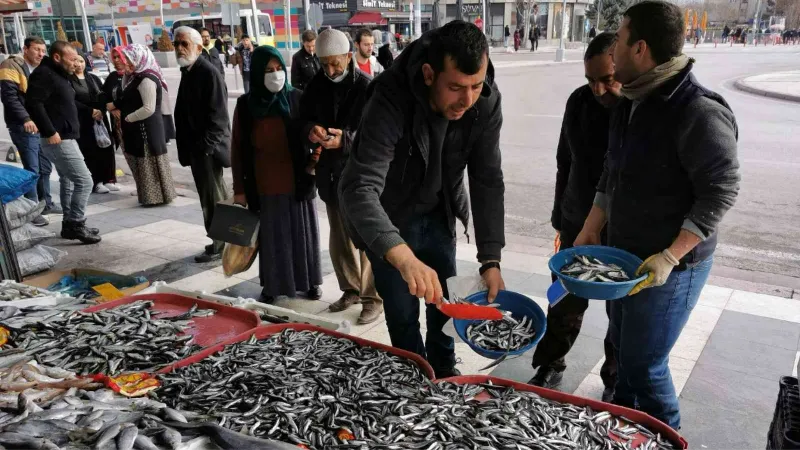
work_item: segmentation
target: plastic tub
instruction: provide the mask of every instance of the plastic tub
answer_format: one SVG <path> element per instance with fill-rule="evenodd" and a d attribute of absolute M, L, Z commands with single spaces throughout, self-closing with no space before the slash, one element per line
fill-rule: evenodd
<path fill-rule="evenodd" d="M 416 354 L 389 346 L 357 337 L 312 325 L 302 324 L 281 324 L 277 325 L 265 325 L 249 331 L 212 347 L 208 348 L 189 357 L 161 369 L 156 373 L 168 373 L 175 369 L 190 365 L 202 360 L 209 356 L 222 350 L 225 346 L 248 340 L 251 336 L 255 335 L 256 339 L 263 339 L 287 329 L 301 331 L 306 330 L 315 331 L 333 336 L 350 340 L 362 346 L 375 348 L 410 360 L 416 364 L 424 375 L 430 379 L 435 379 L 433 370 L 426 360 Z"/>
<path fill-rule="evenodd" d="M 94 312 L 112 308 L 142 300 L 152 301 L 154 303 L 152 309 L 160 314 L 154 317 L 171 317 L 185 313 L 196 303 L 200 309 L 214 309 L 218 313 L 207 317 L 197 317 L 192 319 L 193 323 L 186 331 L 195 337 L 195 342 L 202 347 L 208 347 L 228 340 L 241 334 L 260 326 L 260 319 L 257 314 L 246 310 L 199 299 L 172 294 L 146 294 L 132 296 L 86 308 L 82 312 Z"/>
<path fill-rule="evenodd" d="M 573 247 L 560 251 L 550 258 L 549 265 L 550 270 L 558 277 L 567 291 L 579 297 L 598 300 L 615 300 L 627 296 L 634 286 L 645 279 L 646 275 L 624 282 L 606 282 L 584 281 L 560 273 L 560 269 L 572 261 L 576 255 L 581 255 L 594 257 L 607 264 L 615 264 L 621 267 L 629 276 L 633 276 L 643 261 L 636 256 L 624 250 L 612 247 L 595 245 Z"/>
<path fill-rule="evenodd" d="M 531 343 L 524 347 L 517 350 L 508 352 L 509 356 L 519 355 L 531 349 L 541 340 L 545 333 L 547 320 L 545 314 L 536 302 L 526 296 L 512 291 L 500 291 L 494 302 L 500 305 L 501 310 L 509 311 L 515 319 L 520 320 L 525 316 L 533 321 L 533 327 L 536 333 Z M 468 344 L 473 351 L 486 358 L 497 359 L 505 355 L 506 351 L 495 351 L 485 349 L 475 344 L 467 338 L 466 331 L 470 324 L 480 322 L 476 320 L 453 319 L 453 324 L 457 333 L 462 340 Z M 479 305 L 488 305 L 487 292 L 483 291 L 467 296 L 466 301 Z"/>
<path fill-rule="evenodd" d="M 437 383 L 448 382 L 464 385 L 478 385 L 490 382 L 495 385 L 500 386 L 511 387 L 518 391 L 534 392 L 543 398 L 578 406 L 589 406 L 595 411 L 607 411 L 617 416 L 623 416 L 649 428 L 654 433 L 660 433 L 662 437 L 667 439 L 681 449 L 688 449 L 688 442 L 674 430 L 662 422 L 643 412 L 591 399 L 580 397 L 562 392 L 534 386 L 501 378 L 482 375 L 468 375 L 436 380 Z M 630 443 L 630 448 L 636 448 L 648 438 L 638 432 Z M 483 399 L 488 401 L 489 397 L 487 393 Z M 610 435 L 611 438 L 620 441 L 617 437 Z M 481 394 L 476 399 L 481 400 Z"/>

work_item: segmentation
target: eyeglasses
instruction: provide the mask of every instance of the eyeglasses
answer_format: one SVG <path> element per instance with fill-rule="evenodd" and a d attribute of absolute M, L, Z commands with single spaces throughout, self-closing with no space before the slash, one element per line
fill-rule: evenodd
<path fill-rule="evenodd" d="M 174 47 L 179 48 L 177 47 L 182 47 L 187 49 L 191 48 L 192 43 L 188 41 L 183 41 L 175 40 L 173 43 Z"/>

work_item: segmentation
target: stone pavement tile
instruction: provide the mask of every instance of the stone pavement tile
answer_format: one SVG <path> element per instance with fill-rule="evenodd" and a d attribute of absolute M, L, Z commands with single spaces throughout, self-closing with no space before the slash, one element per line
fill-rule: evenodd
<path fill-rule="evenodd" d="M 531 365 L 531 360 L 533 353 L 533 349 L 519 356 L 507 359 L 494 368 L 489 375 L 525 383 L 532 378 L 535 372 Z"/>
<path fill-rule="evenodd" d="M 155 235 L 139 231 L 130 228 L 126 228 L 108 234 L 103 237 L 103 241 L 116 246 L 125 248 L 134 253 L 164 248 L 182 242 L 162 235 Z"/>
<path fill-rule="evenodd" d="M 739 312 L 764 317 L 800 323 L 800 303 L 796 300 L 772 296 L 741 291 L 735 291 L 726 307 L 726 310 Z"/>
<path fill-rule="evenodd" d="M 99 204 L 88 204 L 84 212 L 85 216 L 89 217 L 90 216 L 95 216 L 104 213 L 114 211 L 117 209 L 109 207 Z"/>
<path fill-rule="evenodd" d="M 670 356 L 669 363 L 670 372 L 677 395 L 680 395 L 693 370 L 695 365 L 695 361 L 688 360 L 680 357 Z"/>
<path fill-rule="evenodd" d="M 458 259 L 456 261 L 457 276 L 463 276 L 478 275 L 478 271 L 481 265 L 477 262 Z"/>
<path fill-rule="evenodd" d="M 124 192 L 122 190 L 118 192 L 112 192 L 105 194 L 98 194 L 94 193 L 90 195 L 89 203 L 100 204 L 129 199 L 131 196 L 130 191 Z"/>
<path fill-rule="evenodd" d="M 145 210 L 138 208 L 133 209 L 119 210 L 112 210 L 99 213 L 92 216 L 92 219 L 95 219 L 114 224 L 122 227 L 131 228 L 137 227 L 155 222 L 159 220 L 156 216 L 148 214 Z"/>
<path fill-rule="evenodd" d="M 68 253 L 52 268 L 56 270 L 79 268 L 92 268 L 103 269 L 105 263 L 111 261 L 127 258 L 129 253 L 126 249 L 102 242 L 100 244 L 88 245 L 81 244 L 77 241 L 68 241 L 60 239 L 49 239 L 45 245 L 55 246 L 59 249 Z"/>
<path fill-rule="evenodd" d="M 564 392 L 571 392 L 575 391 L 596 364 L 598 360 L 603 357 L 603 340 L 581 334 L 575 342 L 572 348 L 565 358 L 567 367 L 564 376 L 560 390 Z M 531 352 L 530 358 L 533 356 Z M 531 359 L 528 359 L 530 364 Z"/>
<path fill-rule="evenodd" d="M 322 276 L 324 277 L 330 274 L 334 273 L 334 269 L 332 261 L 330 257 L 330 252 L 327 250 L 322 250 L 321 255 L 321 268 Z"/>
<path fill-rule="evenodd" d="M 111 272 L 123 275 L 130 275 L 134 273 L 146 270 L 152 267 L 167 263 L 168 261 L 164 259 L 140 253 L 129 253 L 123 257 L 103 263 L 101 269 Z"/>
<path fill-rule="evenodd" d="M 249 281 L 244 281 L 240 283 L 215 292 L 215 294 L 237 298 L 247 298 L 258 299 L 262 289 L 257 283 L 253 283 Z"/>
<path fill-rule="evenodd" d="M 138 197 L 129 194 L 126 196 L 119 196 L 120 198 L 116 200 L 112 201 L 105 202 L 104 206 L 113 208 L 118 209 L 151 209 L 156 208 L 152 206 L 148 207 L 142 207 L 138 201 Z"/>
<path fill-rule="evenodd" d="M 680 336 L 670 353 L 671 356 L 675 356 L 697 362 L 703 350 L 710 335 L 710 331 L 705 331 L 692 328 L 684 328 L 682 331 Z"/>
<path fill-rule="evenodd" d="M 170 261 L 163 264 L 157 265 L 133 274 L 136 276 L 143 276 L 152 282 L 157 281 L 163 281 L 169 283 L 189 277 L 204 271 L 202 269 L 189 265 L 179 261 Z"/>
<path fill-rule="evenodd" d="M 197 225 L 188 223 L 184 223 L 180 228 L 176 228 L 165 232 L 161 234 L 163 236 L 183 241 L 192 242 L 203 245 L 203 246 L 211 243 L 211 239 L 207 238 L 207 233 L 203 225 Z"/>
<path fill-rule="evenodd" d="M 687 399 L 705 405 L 712 405 L 721 412 L 717 414 L 726 415 L 730 412 L 742 413 L 759 418 L 772 417 L 778 392 L 778 378 L 770 380 L 729 369 L 716 366 L 697 363 L 681 394 L 681 400 Z"/>
<path fill-rule="evenodd" d="M 178 230 L 187 225 L 185 222 L 173 219 L 162 219 L 155 216 L 150 216 L 154 218 L 151 222 L 133 227 L 138 231 L 158 235 L 166 235 L 164 234 L 176 230 Z"/>
<path fill-rule="evenodd" d="M 573 393 L 576 396 L 598 400 L 602 399 L 602 394 L 605 388 L 602 379 L 599 374 L 589 373 L 584 379 Z"/>
<path fill-rule="evenodd" d="M 760 449 L 765 447 L 767 435 L 772 414 L 760 416 L 748 415 L 745 411 L 722 411 L 715 405 L 719 403 L 707 403 L 681 398 L 680 407 L 682 428 L 680 432 L 689 444 L 689 448 L 716 450 Z M 726 399 L 718 399 L 723 403 Z"/>
<path fill-rule="evenodd" d="M 175 288 L 189 291 L 193 291 L 209 293 L 217 292 L 223 289 L 240 283 L 243 280 L 236 278 L 227 278 L 222 274 L 211 270 L 207 270 L 196 274 L 176 281 L 169 285 Z"/>
<path fill-rule="evenodd" d="M 744 291 L 785 298 L 791 298 L 793 289 L 788 287 L 777 286 L 773 284 L 766 284 L 762 282 L 755 282 L 727 277 L 717 276 L 711 275 L 708 280 L 708 283 L 718 286 L 721 286 L 739 291 Z"/>
<path fill-rule="evenodd" d="M 519 292 L 524 292 L 528 294 L 533 294 L 541 298 L 546 298 L 546 293 L 552 282 L 552 281 L 549 275 L 533 274 L 521 284 L 520 283 Z"/>
<path fill-rule="evenodd" d="M 741 339 L 766 345 L 772 347 L 780 348 L 794 351 L 800 349 L 800 326 L 794 323 L 786 321 L 755 316 L 731 311 L 724 311 L 717 324 L 712 336 L 721 339 Z"/>
<path fill-rule="evenodd" d="M 147 214 L 166 219 L 174 219 L 182 222 L 200 225 L 204 224 L 202 212 L 199 204 L 192 205 L 177 207 L 165 207 L 151 208 L 147 209 Z"/>
<path fill-rule="evenodd" d="M 584 314 L 583 322 L 581 328 L 581 334 L 593 337 L 601 340 L 605 339 L 608 326 L 608 319 L 605 310 L 605 302 L 590 300 L 588 308 Z"/>
<path fill-rule="evenodd" d="M 280 297 L 274 301 L 274 305 L 294 310 L 294 311 L 299 312 L 315 314 L 318 314 L 326 310 L 329 305 L 318 300 L 311 300 L 303 298 Z"/>
<path fill-rule="evenodd" d="M 712 307 L 724 309 L 733 293 L 733 289 L 719 287 L 707 284 L 706 284 L 702 290 L 698 303 L 700 305 L 710 306 Z"/>
<path fill-rule="evenodd" d="M 698 304 L 692 311 L 685 326 L 687 328 L 691 328 L 710 333 L 713 331 L 723 311 L 722 309 Z"/>
<path fill-rule="evenodd" d="M 458 362 L 460 359 L 460 364 L 457 364 L 456 368 L 460 370 L 463 375 L 474 375 L 481 374 L 483 375 L 491 373 L 491 368 L 484 370 L 479 370 L 491 364 L 494 360 L 482 356 L 476 353 L 465 343 L 455 343 L 455 350 Z"/>
<path fill-rule="evenodd" d="M 699 364 L 718 367 L 739 372 L 773 381 L 791 372 L 796 351 L 779 348 L 755 342 L 734 338 L 729 336 L 723 337 L 712 335 L 697 362 Z"/>
<path fill-rule="evenodd" d="M 385 322 L 381 322 L 361 334 L 356 334 L 361 338 L 380 343 L 386 345 L 391 345 L 391 341 L 389 333 L 387 328 Z M 355 333 L 351 331 L 351 334 L 355 334 Z"/>
<path fill-rule="evenodd" d="M 177 261 L 189 258 L 193 259 L 193 257 L 201 253 L 205 250 L 203 245 L 198 243 L 175 240 L 170 245 L 153 249 L 143 250 L 142 252 L 150 255 L 155 256 L 172 261 Z"/>
<path fill-rule="evenodd" d="M 512 269 L 502 268 L 502 275 L 507 289 L 515 292 L 519 292 L 525 286 L 525 282 L 532 276 L 530 273 Z"/>

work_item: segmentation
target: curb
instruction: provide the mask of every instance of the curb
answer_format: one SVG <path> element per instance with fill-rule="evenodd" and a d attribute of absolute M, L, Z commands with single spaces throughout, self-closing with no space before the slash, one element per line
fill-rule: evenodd
<path fill-rule="evenodd" d="M 800 103 L 800 95 L 788 94 L 781 93 L 768 90 L 751 86 L 746 82 L 747 78 L 736 80 L 735 87 L 742 91 L 761 96 Z"/>

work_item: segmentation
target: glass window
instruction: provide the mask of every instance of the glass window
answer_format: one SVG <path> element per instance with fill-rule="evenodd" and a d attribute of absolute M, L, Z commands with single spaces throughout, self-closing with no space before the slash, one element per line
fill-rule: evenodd
<path fill-rule="evenodd" d="M 272 36 L 272 30 L 270 21 L 270 17 L 265 15 L 259 15 L 259 31 L 261 35 Z"/>

